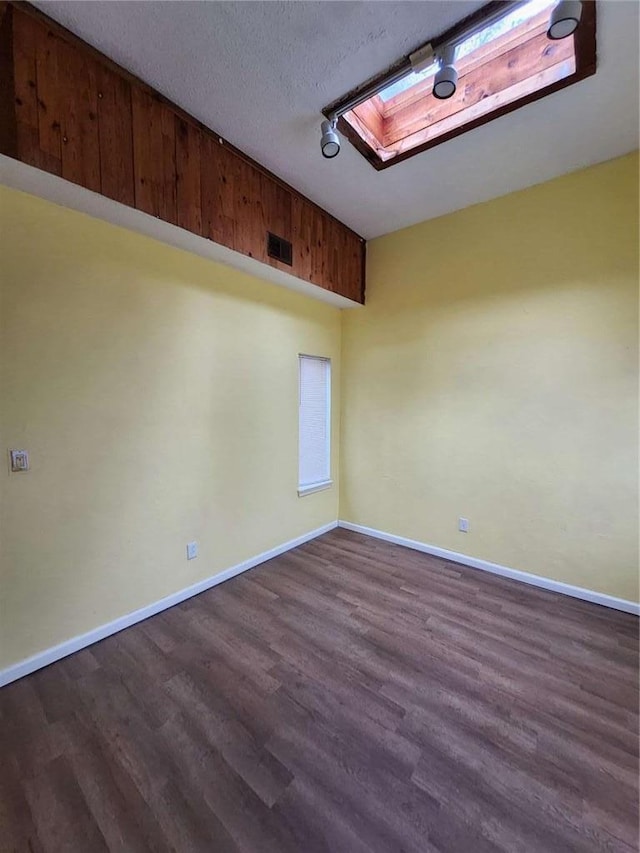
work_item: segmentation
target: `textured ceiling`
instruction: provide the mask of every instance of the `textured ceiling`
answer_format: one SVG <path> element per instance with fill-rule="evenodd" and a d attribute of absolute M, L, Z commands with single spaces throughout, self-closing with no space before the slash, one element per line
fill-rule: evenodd
<path fill-rule="evenodd" d="M 429 2 L 194 2 L 123 2 L 53 0 L 35 5 L 142 79 L 360 233 L 366 239 L 540 182 L 566 172 L 628 152 L 638 146 L 638 30 L 640 5 L 632 0 L 598 0 L 598 73 L 592 77 L 378 174 L 345 140 L 339 158 L 326 162 L 319 153 L 319 124 L 323 107 L 480 6 L 482 2 L 435 0 Z"/>

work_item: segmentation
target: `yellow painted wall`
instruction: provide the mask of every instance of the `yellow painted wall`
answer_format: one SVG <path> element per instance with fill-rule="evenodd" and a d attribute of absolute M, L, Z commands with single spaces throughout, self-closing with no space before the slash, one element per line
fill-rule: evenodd
<path fill-rule="evenodd" d="M 292 538 L 340 518 L 624 598 L 638 601 L 638 158 L 635 154 L 375 240 L 368 247 L 367 308 L 344 312 L 206 260 L 21 193 L 0 187 L 0 448 L 28 448 L 33 466 L 29 474 L 0 475 L 0 668 L 103 624 Z M 338 488 L 297 498 L 297 353 L 321 354 L 333 358 L 333 476 Z M 198 560 L 186 562 L 185 545 L 194 538 L 201 544 Z M 338 435 L 342 389 L 342 476 L 338 478 Z M 470 533 L 457 533 L 458 516 L 470 518 Z"/>
<path fill-rule="evenodd" d="M 361 312 L 345 312 L 343 319 L 343 390 L 341 518 L 346 520 L 637 602 L 638 598 L 638 153 L 379 238 L 368 245 L 367 307 Z M 470 533 L 457 532 L 459 515 L 470 519 Z"/>
<path fill-rule="evenodd" d="M 28 474 L 0 474 L 0 668 L 140 607 L 337 518 L 338 487 L 302 498 L 297 497 L 297 353 L 326 355 L 333 359 L 334 479 L 337 483 L 340 376 L 340 310 L 165 245 L 13 190 L 0 187 L 0 448 L 28 448 L 32 467 Z M 187 563 L 185 547 L 191 539 L 200 542 L 200 557 Z"/>

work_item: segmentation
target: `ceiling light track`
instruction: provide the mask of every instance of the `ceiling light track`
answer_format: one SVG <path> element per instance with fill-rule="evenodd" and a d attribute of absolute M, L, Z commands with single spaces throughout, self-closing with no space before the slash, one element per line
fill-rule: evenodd
<path fill-rule="evenodd" d="M 452 97 L 457 90 L 458 74 L 455 64 L 456 48 L 471 37 L 501 20 L 520 7 L 525 6 L 529 0 L 506 0 L 497 4 L 480 18 L 474 18 L 466 27 L 463 22 L 453 35 L 439 42 L 425 44 L 407 56 L 385 76 L 360 89 L 329 113 L 321 126 L 321 150 L 324 158 L 333 159 L 340 152 L 340 140 L 336 130 L 338 119 L 382 91 L 403 80 L 412 73 L 418 74 L 437 64 L 432 93 L 435 98 L 442 100 Z M 582 0 L 561 0 L 553 7 L 546 36 L 552 40 L 563 39 L 573 34 L 579 25 L 582 11 Z"/>

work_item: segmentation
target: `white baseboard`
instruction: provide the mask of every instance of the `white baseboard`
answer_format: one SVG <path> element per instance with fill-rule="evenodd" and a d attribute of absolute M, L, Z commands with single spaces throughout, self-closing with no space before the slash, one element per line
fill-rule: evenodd
<path fill-rule="evenodd" d="M 10 683 L 75 652 L 152 616 L 252 568 L 338 527 L 360 533 L 451 561 L 566 595 L 636 615 L 640 615 L 640 604 L 514 569 L 459 553 L 357 524 L 341 520 L 332 522 L 244 561 L 215 575 L 81 635 L 72 638 L 0 671 L 0 687 Z"/>
<path fill-rule="evenodd" d="M 337 525 L 342 528 L 406 547 L 444 559 L 559 593 L 618 610 L 640 616 L 640 604 L 612 596 L 497 564 L 463 554 L 346 521 L 340 520 Z"/>
<path fill-rule="evenodd" d="M 215 575 L 179 591 L 81 635 L 72 638 L 28 658 L 0 671 L 0 687 L 10 683 L 73 653 L 152 616 L 252 568 L 313 539 L 337 527 L 338 522 L 334 521 L 312 531 L 246 560 Z"/>

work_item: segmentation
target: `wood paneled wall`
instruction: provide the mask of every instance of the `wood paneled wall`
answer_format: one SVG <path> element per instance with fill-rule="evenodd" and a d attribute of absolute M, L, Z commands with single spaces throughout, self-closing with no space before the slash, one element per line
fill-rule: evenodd
<path fill-rule="evenodd" d="M 364 302 L 364 242 L 359 236 L 141 82 L 30 6 L 17 3 L 0 4 L 0 152 L 59 176 L 356 301 Z M 267 235 L 269 231 L 293 243 L 293 266 L 289 266 L 267 256 Z"/>

